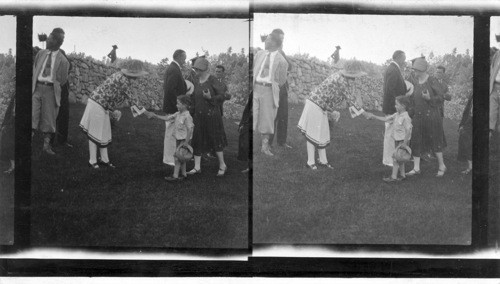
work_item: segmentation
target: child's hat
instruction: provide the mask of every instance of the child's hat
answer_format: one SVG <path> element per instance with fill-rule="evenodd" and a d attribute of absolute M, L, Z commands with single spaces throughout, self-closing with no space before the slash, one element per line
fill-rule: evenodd
<path fill-rule="evenodd" d="M 393 157 L 394 155 L 395 160 L 399 162 L 409 162 L 412 156 L 411 153 L 412 153 L 411 148 L 406 145 L 402 144 L 397 147 L 396 147 Z"/>

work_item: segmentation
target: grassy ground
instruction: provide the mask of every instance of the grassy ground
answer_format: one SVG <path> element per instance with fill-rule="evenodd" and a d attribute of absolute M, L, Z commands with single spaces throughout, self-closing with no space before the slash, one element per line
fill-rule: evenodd
<path fill-rule="evenodd" d="M 216 178 L 218 164 L 216 160 L 202 161 L 202 173 L 178 184 L 172 184 L 165 181 L 164 176 L 172 174 L 162 164 L 164 128 L 164 121 L 148 120 L 143 116 L 133 119 L 129 109 L 122 109 L 123 117 L 113 132 L 113 144 L 109 149 L 110 159 L 118 168 L 93 170 L 88 167 L 88 141 L 78 125 L 85 106 L 72 105 L 70 112 L 70 139 L 75 148 L 55 148 L 57 154 L 54 158 L 41 153 L 41 138 L 35 137 L 32 161 L 31 241 L 33 245 L 50 246 L 127 246 L 193 248 L 248 248 L 248 176 L 240 173 L 248 164 L 236 160 L 237 150 L 237 126 L 231 121 L 224 121 L 229 144 L 225 151 L 226 162 L 229 169 L 226 177 Z M 192 162 L 187 165 L 189 171 L 193 166 Z"/>
<path fill-rule="evenodd" d="M 382 165 L 382 151 L 384 127 L 382 122 L 360 118 L 352 119 L 345 111 L 341 115 L 341 119 L 332 132 L 332 143 L 327 149 L 328 160 L 334 169 L 320 169 L 314 172 L 306 167 L 307 156 L 305 139 L 296 126 L 303 109 L 303 105 L 290 105 L 288 142 L 295 147 L 289 151 L 274 147 L 275 156 L 270 158 L 259 153 L 260 141 L 256 134 L 254 138 L 253 217 L 254 243 L 360 244 L 448 244 L 465 245 L 471 242 L 471 176 L 464 176 L 460 173 L 467 165 L 456 161 L 458 133 L 456 123 L 449 120 L 444 121 L 445 134 L 449 145 L 443 154 L 449 172 L 441 179 L 436 178 L 437 162 L 422 162 L 422 175 L 394 184 L 386 184 L 381 178 L 390 175 L 391 169 Z M 410 162 L 406 169 L 413 168 Z"/>
<path fill-rule="evenodd" d="M 9 175 L 3 174 L 3 171 L 9 168 L 9 162 L 0 162 L 0 245 L 12 245 L 14 238 L 14 173 Z"/>

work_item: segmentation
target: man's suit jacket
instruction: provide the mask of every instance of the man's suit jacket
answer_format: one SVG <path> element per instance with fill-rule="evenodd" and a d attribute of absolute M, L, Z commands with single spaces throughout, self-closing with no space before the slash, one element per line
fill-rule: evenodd
<path fill-rule="evenodd" d="M 53 68 L 54 72 L 53 84 L 55 97 L 57 106 L 60 106 L 61 94 L 61 85 L 64 85 L 68 81 L 69 66 L 70 66 L 69 62 L 60 50 L 56 57 Z M 38 52 L 35 58 L 33 69 L 32 86 L 32 94 L 35 92 L 36 84 L 38 77 L 42 71 L 43 66 L 42 66 L 50 51 L 51 50 L 46 49 Z"/>
<path fill-rule="evenodd" d="M 500 69 L 500 51 L 497 51 L 494 55 L 491 61 L 490 68 L 490 76 L 489 89 L 490 95 L 491 95 L 495 81 L 496 76 Z"/>
<path fill-rule="evenodd" d="M 272 90 L 274 101 L 275 107 L 278 108 L 279 102 L 279 94 L 280 86 L 283 86 L 287 80 L 287 74 L 288 64 L 284 57 L 278 51 L 274 59 L 273 66 L 271 66 L 270 75 L 271 73 Z M 254 64 L 253 69 L 253 86 L 256 82 L 256 76 L 258 76 L 263 61 L 266 57 L 267 51 L 261 50 L 257 52 L 253 61 Z"/>
<path fill-rule="evenodd" d="M 165 73 L 165 77 L 163 86 L 164 96 L 163 111 L 168 114 L 174 113 L 178 111 L 176 104 L 177 104 L 177 97 L 181 95 L 185 95 L 187 91 L 187 87 L 180 68 L 175 62 L 172 62 L 167 69 Z"/>
<path fill-rule="evenodd" d="M 384 93 L 383 100 L 383 110 L 384 114 L 389 115 L 396 113 L 395 104 L 395 98 L 401 95 L 405 95 L 406 91 L 406 85 L 403 77 L 399 68 L 395 63 L 391 62 L 387 68 L 384 76 L 384 80 L 383 93 Z"/>

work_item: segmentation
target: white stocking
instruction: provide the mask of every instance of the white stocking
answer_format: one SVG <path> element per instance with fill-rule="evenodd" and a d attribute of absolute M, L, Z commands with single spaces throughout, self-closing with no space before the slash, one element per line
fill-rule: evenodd
<path fill-rule="evenodd" d="M 320 163 L 325 164 L 327 164 L 328 163 L 326 153 L 326 149 L 324 148 L 320 149 L 318 149 L 318 152 Z"/>
<path fill-rule="evenodd" d="M 89 162 L 90 164 L 94 164 L 97 163 L 97 145 L 93 142 L 90 139 L 89 141 L 89 155 L 90 157 Z"/>
<path fill-rule="evenodd" d="M 315 150 L 316 150 L 314 145 L 308 141 L 307 142 L 307 151 L 308 159 L 307 163 L 308 165 L 312 165 L 315 164 Z"/>
<path fill-rule="evenodd" d="M 98 149 L 100 150 L 100 154 L 101 160 L 102 162 L 107 163 L 109 162 L 108 151 L 107 152 L 107 147 L 105 147 Z"/>

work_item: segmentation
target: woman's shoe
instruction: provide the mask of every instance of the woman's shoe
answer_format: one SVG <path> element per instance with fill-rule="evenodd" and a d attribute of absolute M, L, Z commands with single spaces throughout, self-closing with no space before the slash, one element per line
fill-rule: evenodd
<path fill-rule="evenodd" d="M 316 164 L 314 164 L 310 165 L 306 163 L 307 167 L 312 170 L 317 170 L 317 168 Z"/>
<path fill-rule="evenodd" d="M 94 169 L 99 169 L 99 164 L 97 163 L 93 163 L 92 165 L 89 161 L 88 166 Z"/>
<path fill-rule="evenodd" d="M 168 182 L 178 182 L 183 180 L 183 178 L 170 176 L 169 177 L 165 177 L 165 180 Z"/>
<path fill-rule="evenodd" d="M 333 169 L 333 165 L 332 167 L 329 163 L 319 163 L 317 164 L 321 167 L 325 167 L 331 169 Z"/>
<path fill-rule="evenodd" d="M 473 168 L 469 168 L 461 172 L 462 174 L 467 175 L 471 173 L 472 169 Z"/>
<path fill-rule="evenodd" d="M 8 169 L 2 173 L 10 175 L 11 174 L 14 172 L 15 168 L 10 168 Z"/>
<path fill-rule="evenodd" d="M 224 176 L 227 170 L 227 165 L 224 169 L 220 168 L 219 169 L 219 170 L 216 176 L 219 177 L 220 177 Z"/>
<path fill-rule="evenodd" d="M 103 162 L 103 161 L 99 159 L 98 163 L 102 166 L 105 167 L 113 168 L 113 169 L 117 167 L 113 165 L 110 161 L 106 162 Z"/>
<path fill-rule="evenodd" d="M 397 178 L 395 179 L 391 177 L 384 177 L 383 180 L 384 182 L 388 182 L 389 183 L 401 181 L 402 180 Z"/>
<path fill-rule="evenodd" d="M 446 166 L 443 170 L 438 170 L 438 174 L 437 172 L 436 177 L 440 177 L 439 178 L 443 177 L 445 173 L 447 170 Z"/>
<path fill-rule="evenodd" d="M 185 174 L 190 175 L 199 174 L 201 173 L 201 169 L 198 169 L 194 168 Z"/>
<path fill-rule="evenodd" d="M 413 169 L 411 171 L 406 173 L 405 175 L 407 176 L 411 176 L 420 175 L 421 173 L 420 169 L 419 171 L 417 171 Z"/>

